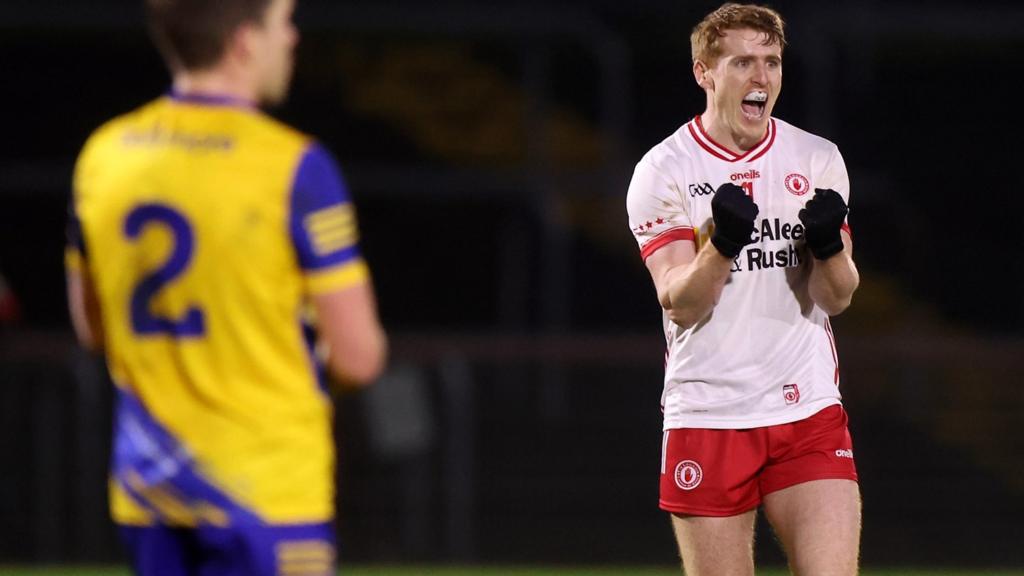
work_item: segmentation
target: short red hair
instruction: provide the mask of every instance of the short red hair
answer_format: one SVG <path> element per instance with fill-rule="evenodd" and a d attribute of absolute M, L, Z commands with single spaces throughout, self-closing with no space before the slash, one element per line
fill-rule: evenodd
<path fill-rule="evenodd" d="M 784 49 L 786 45 L 784 27 L 785 23 L 779 13 L 768 7 L 749 4 L 726 3 L 706 16 L 691 32 L 691 49 L 693 61 L 700 61 L 709 66 L 713 66 L 721 54 L 719 39 L 725 36 L 727 30 L 750 29 L 766 34 L 765 45 L 777 44 Z"/>

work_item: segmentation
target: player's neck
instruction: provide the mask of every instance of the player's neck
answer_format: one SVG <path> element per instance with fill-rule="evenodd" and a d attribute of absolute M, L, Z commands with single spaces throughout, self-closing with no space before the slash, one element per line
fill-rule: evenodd
<path fill-rule="evenodd" d="M 700 117 L 701 124 L 706 134 L 716 143 L 736 153 L 741 154 L 745 153 L 754 147 L 764 139 L 764 133 L 760 134 L 755 137 L 749 137 L 731 129 L 727 122 L 719 118 L 713 109 L 709 107 Z"/>
<path fill-rule="evenodd" d="M 255 105 L 257 101 L 255 89 L 250 88 L 250 83 L 246 82 L 236 74 L 217 69 L 206 71 L 188 71 L 175 74 L 173 82 L 173 89 L 175 93 L 185 95 L 222 97 Z"/>

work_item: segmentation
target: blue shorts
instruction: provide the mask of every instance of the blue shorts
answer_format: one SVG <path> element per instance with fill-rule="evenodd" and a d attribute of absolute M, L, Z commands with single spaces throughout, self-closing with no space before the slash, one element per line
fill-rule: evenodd
<path fill-rule="evenodd" d="M 133 570 L 139 576 L 275 576 L 283 574 L 290 576 L 336 576 L 335 535 L 332 523 L 297 525 L 249 525 L 226 527 L 201 526 L 197 528 L 184 528 L 160 525 L 154 526 L 120 526 L 120 533 L 128 552 Z"/>

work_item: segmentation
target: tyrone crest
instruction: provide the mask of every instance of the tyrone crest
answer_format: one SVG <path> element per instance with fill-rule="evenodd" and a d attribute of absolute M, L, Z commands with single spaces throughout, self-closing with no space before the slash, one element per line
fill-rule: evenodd
<path fill-rule="evenodd" d="M 697 487 L 701 482 L 703 477 L 703 473 L 699 464 L 691 460 L 685 460 L 680 462 L 675 468 L 674 477 L 675 482 L 680 489 L 685 490 L 691 490 Z"/>
<path fill-rule="evenodd" d="M 810 189 L 810 185 L 808 179 L 802 175 L 797 173 L 791 173 L 785 177 L 784 183 L 787 190 L 794 195 L 801 196 L 807 193 Z"/>

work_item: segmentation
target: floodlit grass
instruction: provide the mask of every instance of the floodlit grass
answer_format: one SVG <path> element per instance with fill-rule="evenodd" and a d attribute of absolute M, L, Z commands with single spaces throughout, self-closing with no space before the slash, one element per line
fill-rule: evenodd
<path fill-rule="evenodd" d="M 680 571 L 671 567 L 658 568 L 646 567 L 537 567 L 419 566 L 361 565 L 341 568 L 339 576 L 681 576 Z M 116 567 L 34 567 L 0 566 L 0 576 L 132 576 L 126 568 Z M 985 570 L 971 569 L 949 570 L 883 569 L 864 569 L 860 576 L 1024 576 L 1024 570 Z M 788 576 L 788 571 L 767 569 L 757 571 L 758 576 Z"/>

